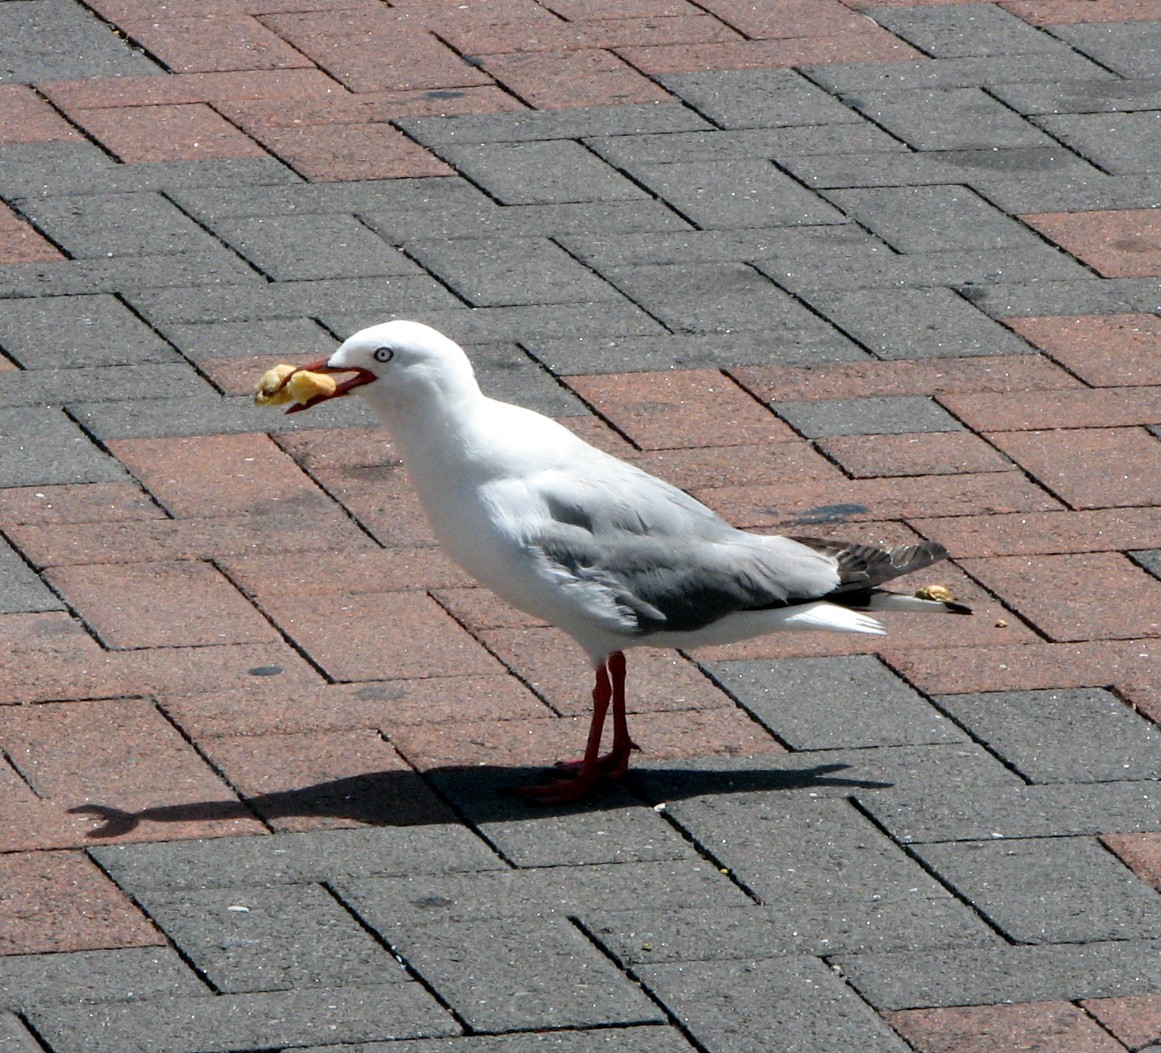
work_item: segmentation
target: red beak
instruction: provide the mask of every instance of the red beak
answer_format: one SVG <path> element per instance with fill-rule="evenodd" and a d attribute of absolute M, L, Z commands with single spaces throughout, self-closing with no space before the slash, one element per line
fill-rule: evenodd
<path fill-rule="evenodd" d="M 371 383 L 377 379 L 376 375 L 367 370 L 358 367 L 336 368 L 328 365 L 328 360 L 323 359 L 300 368 L 306 371 L 325 374 L 353 373 L 351 377 L 338 383 L 334 392 L 329 395 L 322 394 L 314 396 L 306 403 L 293 405 L 286 410 L 287 414 L 296 413 L 328 400 L 346 395 L 358 387 Z"/>

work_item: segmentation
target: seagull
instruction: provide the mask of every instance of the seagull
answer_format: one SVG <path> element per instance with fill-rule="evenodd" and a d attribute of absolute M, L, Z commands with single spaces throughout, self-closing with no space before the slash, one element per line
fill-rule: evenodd
<path fill-rule="evenodd" d="M 313 373 L 346 375 L 344 379 L 286 412 L 295 412 L 358 391 L 391 434 L 432 530 L 448 555 L 475 579 L 511 605 L 566 632 L 588 654 L 595 672 L 592 719 L 583 759 L 558 766 L 558 779 L 518 791 L 532 801 L 549 804 L 580 800 L 600 781 L 620 779 L 636 746 L 628 730 L 625 699 L 626 649 L 641 646 L 685 649 L 734 642 L 782 630 L 820 630 L 880 634 L 886 629 L 867 612 L 914 610 L 968 614 L 970 609 L 950 599 L 926 599 L 879 590 L 882 584 L 942 560 L 947 550 L 933 542 L 887 548 L 811 538 L 762 535 L 739 530 L 682 490 L 586 443 L 558 422 L 525 408 L 491 399 L 482 393 L 466 353 L 448 337 L 416 321 L 394 320 L 357 331 L 328 358 L 302 368 Z M 611 705 L 614 728 L 610 752 L 600 755 L 604 722 Z"/>

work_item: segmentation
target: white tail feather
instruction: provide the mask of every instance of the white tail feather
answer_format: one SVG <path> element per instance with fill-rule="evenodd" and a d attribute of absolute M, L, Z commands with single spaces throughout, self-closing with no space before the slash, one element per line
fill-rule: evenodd
<path fill-rule="evenodd" d="M 786 628 L 854 632 L 878 635 L 885 635 L 886 628 L 877 620 L 858 611 L 824 602 L 818 602 L 791 608 L 784 622 Z"/>

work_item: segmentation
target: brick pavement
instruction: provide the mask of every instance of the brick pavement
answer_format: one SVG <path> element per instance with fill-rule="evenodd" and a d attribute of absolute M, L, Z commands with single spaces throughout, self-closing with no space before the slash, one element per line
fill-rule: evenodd
<path fill-rule="evenodd" d="M 1154 0 L 765 0 L 216 0 L 192 6 L 137 0 L 17 0 L 0 7 L 0 1047 L 17 1051 L 477 1053 L 734 1050 L 1098 1051 L 1161 1050 L 1161 675 L 1161 394 L 1161 4 Z M 564 419 L 592 442 L 668 476 L 744 526 L 947 543 L 954 561 L 936 574 L 978 610 L 974 620 L 894 621 L 886 639 L 786 635 L 688 654 L 640 652 L 629 665 L 639 764 L 622 786 L 581 807 L 535 810 L 502 792 L 581 743 L 587 719 L 582 660 L 565 638 L 483 594 L 436 550 L 390 444 L 355 400 L 287 419 L 249 405 L 248 385 L 272 361 L 316 358 L 353 330 L 396 314 L 428 320 L 470 347 L 487 390 Z"/>

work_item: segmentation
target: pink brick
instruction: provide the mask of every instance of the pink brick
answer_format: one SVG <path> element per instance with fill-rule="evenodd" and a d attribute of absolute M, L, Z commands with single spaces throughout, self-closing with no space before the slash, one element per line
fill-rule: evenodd
<path fill-rule="evenodd" d="M 1119 386 L 1142 384 L 1161 384 L 1161 319 L 1151 314 L 1132 313 L 1119 315 L 1008 318 L 1005 323 L 1089 383 L 1096 386 Z"/>
<path fill-rule="evenodd" d="M 340 730 L 299 735 L 289 734 L 209 739 L 204 744 L 207 753 L 267 823 L 279 830 L 304 830 L 372 825 L 402 825 L 455 822 L 455 817 L 377 732 L 364 730 Z"/>
<path fill-rule="evenodd" d="M 321 181 L 361 180 L 452 175 L 454 170 L 387 123 L 348 124 L 253 128 L 260 142 L 306 178 Z"/>
<path fill-rule="evenodd" d="M 1102 836 L 1102 841 L 1117 855 L 1144 881 L 1161 891 L 1161 832 L 1148 832 L 1144 833 L 1108 834 Z M 1161 1013 L 1157 1014 L 1156 1021 L 1156 1033 L 1148 1037 L 1161 1037 Z"/>
<path fill-rule="evenodd" d="M 213 15 L 206 17 L 123 21 L 120 28 L 175 73 L 268 69 L 312 66 L 309 60 L 252 17 L 244 15 Z"/>
<path fill-rule="evenodd" d="M 0 884 L 5 894 L 0 900 L 0 955 L 49 953 L 165 944 L 165 938 L 88 857 L 79 852 L 24 852 L 0 856 Z"/>
<path fill-rule="evenodd" d="M 1109 552 L 1092 554 L 1017 556 L 961 560 L 965 569 L 1037 625 L 1053 641 L 1075 641 L 1107 639 L 1132 639 L 1161 634 L 1161 582 L 1118 553 Z"/>
<path fill-rule="evenodd" d="M 673 102 L 672 96 L 611 52 L 595 48 L 579 50 L 513 53 L 487 56 L 481 61 L 485 70 L 522 100 L 538 109 Z"/>
<path fill-rule="evenodd" d="M 990 434 L 988 439 L 1015 460 L 1048 489 L 1075 508 L 1103 508 L 1121 506 L 1147 506 L 1161 503 L 1161 441 L 1144 428 L 1090 428 L 1066 430 L 1006 432 Z"/>
<path fill-rule="evenodd" d="M 254 142 L 227 122 L 206 105 L 198 103 L 189 105 L 125 107 L 74 111 L 71 116 L 125 163 L 176 161 L 224 157 L 262 157 L 266 153 Z"/>
<path fill-rule="evenodd" d="M 0 524 L 42 524 L 104 522 L 164 518 L 164 513 L 137 487 L 129 483 L 97 483 L 93 484 L 71 484 L 37 487 L 17 487 L 0 490 Z"/>
<path fill-rule="evenodd" d="M 1034 25 L 1119 22 L 1139 20 L 1161 20 L 1161 0 L 1006 0 L 998 5 Z"/>
<path fill-rule="evenodd" d="M 1127 209 L 1106 211 L 1042 213 L 1019 217 L 1070 253 L 1087 263 L 1105 277 L 1147 276 L 1161 274 L 1161 217 L 1152 209 Z"/>
<path fill-rule="evenodd" d="M 1010 461 L 977 436 L 966 432 L 936 432 L 913 434 L 839 436 L 817 440 L 817 446 L 855 477 L 931 475 L 1005 471 L 1015 467 Z"/>
<path fill-rule="evenodd" d="M 1161 994 L 1145 994 L 1084 1000 L 1080 1003 L 1083 1008 L 1097 1018 L 1113 1035 L 1132 1049 L 1139 1049 L 1161 1039 Z"/>
<path fill-rule="evenodd" d="M 1079 1008 L 1067 1002 L 1042 1002 L 998 1005 L 909 1010 L 884 1014 L 889 1023 L 920 1053 L 994 1053 L 999 1050 L 1051 1050 L 1055 1053 L 1124 1053 L 1124 1048 Z"/>
<path fill-rule="evenodd" d="M 95 78 L 73 81 L 53 81 L 38 83 L 38 89 L 69 114 L 90 109 L 181 105 L 195 103 L 228 101 L 238 103 L 260 100 L 280 100 L 287 105 L 345 95 L 344 89 L 322 71 L 312 67 L 281 70 L 257 70 L 159 75 L 154 76 Z"/>
<path fill-rule="evenodd" d="M 272 628 L 218 570 L 205 563 L 186 561 L 180 562 L 74 566 L 49 570 L 45 576 L 60 590 L 105 643 L 110 648 L 128 649 L 258 642 L 277 638 Z"/>
<path fill-rule="evenodd" d="M 18 84 L 0 85 L 0 143 L 23 143 L 78 140 L 81 136 L 74 127 L 66 121 L 30 87 Z"/>
<path fill-rule="evenodd" d="M 737 446 L 797 439 L 795 432 L 719 371 L 707 369 L 649 373 L 603 374 L 567 377 L 567 383 L 602 415 L 643 449 Z"/>
<path fill-rule="evenodd" d="M 1065 389 L 1031 394 L 1027 392 L 941 394 L 939 401 L 972 429 L 979 431 L 1006 431 L 1082 428 L 1108 428 L 1161 422 L 1161 386 L 1134 386 L 1091 389 Z"/>
<path fill-rule="evenodd" d="M 0 265 L 58 261 L 66 258 L 63 254 L 29 224 L 18 216 L 8 205 L 0 201 Z"/>

